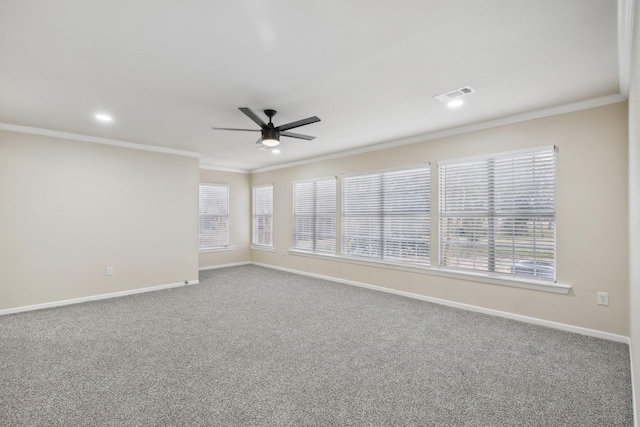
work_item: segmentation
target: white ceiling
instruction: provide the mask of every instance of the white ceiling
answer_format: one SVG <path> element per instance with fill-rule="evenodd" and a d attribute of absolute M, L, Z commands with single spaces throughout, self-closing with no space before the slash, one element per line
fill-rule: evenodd
<path fill-rule="evenodd" d="M 618 0 L 404 0 L 395 2 L 374 0 L 235 0 L 91 0 L 1 0 L 0 5 L 0 122 L 5 123 L 201 153 L 201 163 L 222 168 L 254 170 L 518 114 L 620 93 L 618 45 Z M 316 115 L 323 121 L 293 130 L 318 137 L 311 142 L 281 137 L 281 155 L 255 149 L 258 133 L 213 131 L 211 127 L 253 128 L 258 127 L 236 108 L 248 107 L 259 113 L 266 108 L 277 109 L 276 125 Z M 432 97 L 468 84 L 478 92 L 465 97 L 465 106 L 452 110 Z M 97 123 L 92 116 L 101 110 L 115 117 L 112 124 Z"/>

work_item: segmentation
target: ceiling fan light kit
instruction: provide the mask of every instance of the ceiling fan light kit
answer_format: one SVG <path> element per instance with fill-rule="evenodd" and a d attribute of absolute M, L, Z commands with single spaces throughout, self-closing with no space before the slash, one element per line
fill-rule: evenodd
<path fill-rule="evenodd" d="M 287 130 L 306 125 L 320 121 L 318 117 L 314 116 L 279 126 L 273 126 L 272 119 L 278 111 L 271 109 L 265 109 L 264 113 L 269 119 L 269 123 L 266 123 L 250 109 L 246 107 L 242 107 L 238 109 L 243 112 L 248 117 L 260 126 L 260 130 L 256 129 L 219 128 L 213 127 L 212 129 L 217 130 L 240 131 L 261 131 L 261 137 L 256 143 L 271 147 L 279 145 L 280 136 L 306 140 L 312 140 L 316 137 L 288 132 Z"/>

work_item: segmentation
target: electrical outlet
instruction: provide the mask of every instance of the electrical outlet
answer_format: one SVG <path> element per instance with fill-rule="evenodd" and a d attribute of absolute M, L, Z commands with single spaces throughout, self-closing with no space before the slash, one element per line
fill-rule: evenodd
<path fill-rule="evenodd" d="M 602 292 L 597 292 L 597 304 L 599 305 L 603 305 L 608 306 L 609 304 L 608 297 L 608 293 Z"/>
<path fill-rule="evenodd" d="M 112 276 L 113 274 L 113 267 L 107 267 L 106 270 L 106 276 Z"/>

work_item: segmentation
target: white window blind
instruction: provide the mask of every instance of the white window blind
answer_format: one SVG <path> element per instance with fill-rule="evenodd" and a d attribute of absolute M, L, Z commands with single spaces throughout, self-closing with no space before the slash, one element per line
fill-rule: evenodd
<path fill-rule="evenodd" d="M 200 184 L 199 189 L 199 249 L 204 250 L 229 246 L 229 191 L 228 186 L 224 185 Z"/>
<path fill-rule="evenodd" d="M 430 265 L 430 168 L 426 165 L 408 169 L 344 176 L 342 184 L 342 255 Z"/>
<path fill-rule="evenodd" d="M 335 253 L 336 249 L 336 178 L 322 180 L 294 183 L 293 188 L 293 249 L 314 252 Z"/>
<path fill-rule="evenodd" d="M 441 267 L 502 275 L 526 277 L 550 281 L 555 281 L 555 147 L 545 147 L 529 151 L 499 154 L 488 157 L 473 159 L 464 159 L 439 163 L 440 263 Z"/>
<path fill-rule="evenodd" d="M 273 185 L 265 185 L 253 187 L 253 237 L 252 244 L 262 246 L 273 246 L 272 236 L 273 226 Z"/>

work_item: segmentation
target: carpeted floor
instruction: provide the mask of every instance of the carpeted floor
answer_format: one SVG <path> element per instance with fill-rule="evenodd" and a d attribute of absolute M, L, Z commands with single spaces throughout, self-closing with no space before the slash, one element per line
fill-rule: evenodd
<path fill-rule="evenodd" d="M 372 425 L 471 426 L 629 426 L 633 425 L 628 345 L 621 344 L 469 312 L 393 295 L 253 266 L 242 266 L 202 272 L 198 285 L 0 317 L 0 426 L 134 426 L 199 425 L 332 426 Z"/>

